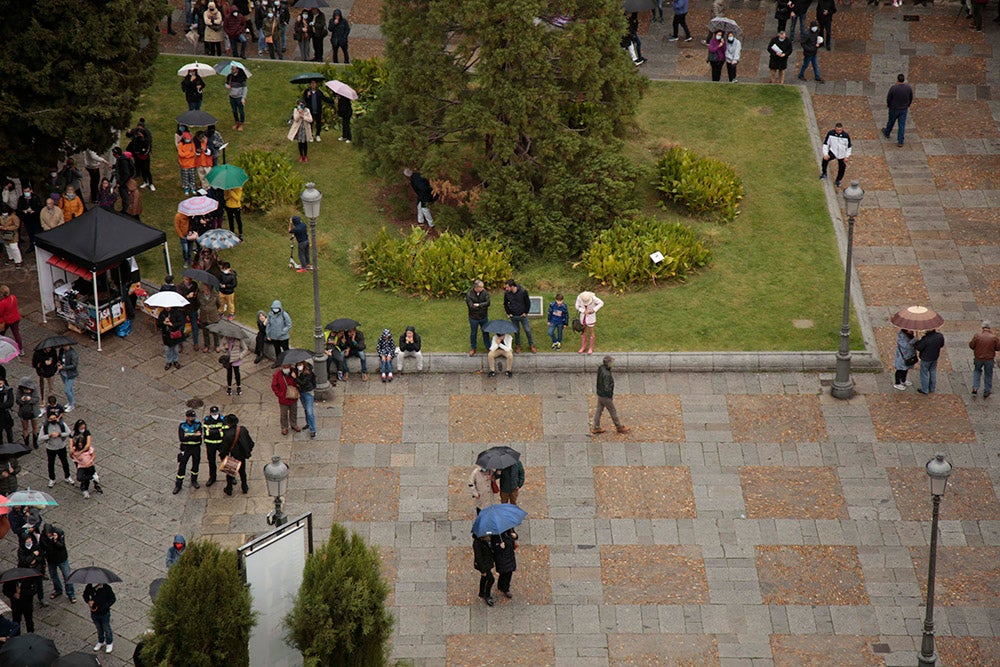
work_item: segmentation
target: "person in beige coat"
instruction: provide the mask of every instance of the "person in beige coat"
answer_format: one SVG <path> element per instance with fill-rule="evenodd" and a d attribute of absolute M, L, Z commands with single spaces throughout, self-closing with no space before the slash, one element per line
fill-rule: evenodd
<path fill-rule="evenodd" d="M 57 206 L 52 198 L 46 198 L 45 205 L 40 214 L 40 223 L 43 231 L 47 231 L 65 223 L 65 218 L 63 210 Z"/>
<path fill-rule="evenodd" d="M 596 313 L 605 303 L 592 292 L 588 291 L 584 291 L 576 298 L 575 308 L 579 314 L 579 320 L 583 326 L 583 330 L 581 340 L 581 346 L 578 352 L 580 354 L 586 353 L 592 355 L 595 339 Z"/>
<path fill-rule="evenodd" d="M 486 470 L 477 465 L 475 466 L 470 475 L 468 485 L 471 490 L 471 494 L 475 504 L 476 514 L 478 515 L 482 509 L 497 503 L 497 495 L 493 490 L 493 484 L 494 476 L 492 470 Z"/>
<path fill-rule="evenodd" d="M 290 123 L 290 127 L 287 137 L 289 141 L 295 141 L 298 143 L 299 157 L 299 162 L 308 162 L 307 151 L 308 153 L 308 144 L 312 138 L 311 128 L 313 120 L 311 112 L 300 99 L 293 111 Z"/>
<path fill-rule="evenodd" d="M 204 39 L 206 50 L 206 54 L 212 56 L 222 56 L 222 44 L 224 39 L 223 26 L 223 15 L 217 8 L 215 2 L 209 2 L 207 10 L 203 13 L 203 17 L 205 28 L 204 35 Z"/>
<path fill-rule="evenodd" d="M 5 210 L 0 215 L 0 233 L 6 252 L 8 260 L 15 264 L 15 268 L 21 268 L 22 264 L 22 258 L 19 246 L 20 221 L 14 210 L 6 210 L 7 206 L 3 206 Z"/>

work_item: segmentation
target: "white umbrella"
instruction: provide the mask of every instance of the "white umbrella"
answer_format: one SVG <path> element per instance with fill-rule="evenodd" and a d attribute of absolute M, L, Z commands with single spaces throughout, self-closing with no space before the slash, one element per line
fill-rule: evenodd
<path fill-rule="evenodd" d="M 146 306 L 151 307 L 164 308 L 183 307 L 189 305 L 189 301 L 177 292 L 169 291 L 161 291 L 146 298 L 145 302 Z"/>
<path fill-rule="evenodd" d="M 178 69 L 177 74 L 179 76 L 186 76 L 192 69 L 197 70 L 197 73 L 202 77 L 215 75 L 216 73 L 215 69 L 209 65 L 196 62 L 185 65 Z"/>
<path fill-rule="evenodd" d="M 203 196 L 195 196 L 181 201 L 178 206 L 178 212 L 182 213 L 189 216 L 196 215 L 204 215 L 218 209 L 218 201 L 209 197 Z"/>
<path fill-rule="evenodd" d="M 352 88 L 346 84 L 338 80 L 332 80 L 325 83 L 325 86 L 329 88 L 336 93 L 352 100 L 358 100 L 358 93 Z"/>

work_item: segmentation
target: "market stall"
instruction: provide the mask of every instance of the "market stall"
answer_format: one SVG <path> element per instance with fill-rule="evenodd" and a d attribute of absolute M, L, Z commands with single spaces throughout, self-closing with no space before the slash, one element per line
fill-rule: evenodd
<path fill-rule="evenodd" d="M 138 269 L 133 256 L 162 244 L 167 273 L 171 272 L 165 233 L 131 218 L 95 207 L 83 215 L 53 229 L 36 235 L 37 269 L 43 317 L 51 311 L 66 321 L 71 329 L 92 334 L 96 337 L 100 352 L 102 335 L 125 321 L 131 308 L 128 298 L 130 285 L 138 281 Z"/>

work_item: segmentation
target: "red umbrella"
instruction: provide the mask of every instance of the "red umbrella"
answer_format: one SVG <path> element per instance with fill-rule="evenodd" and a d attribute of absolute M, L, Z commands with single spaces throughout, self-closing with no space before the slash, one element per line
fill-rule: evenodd
<path fill-rule="evenodd" d="M 926 307 L 920 306 L 913 306 L 902 310 L 893 315 L 890 319 L 891 323 L 899 328 L 914 331 L 926 331 L 939 328 L 944 322 L 943 318 L 936 312 Z"/>

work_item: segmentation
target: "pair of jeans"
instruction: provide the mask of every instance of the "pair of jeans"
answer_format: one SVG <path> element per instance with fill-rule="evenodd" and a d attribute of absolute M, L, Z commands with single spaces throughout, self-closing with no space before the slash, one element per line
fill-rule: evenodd
<path fill-rule="evenodd" d="M 908 109 L 903 109 L 899 110 L 889 109 L 888 114 L 888 121 L 886 127 L 883 131 L 883 135 L 888 138 L 891 134 L 894 124 L 898 123 L 897 142 L 901 147 L 904 143 L 905 128 L 908 111 Z"/>
<path fill-rule="evenodd" d="M 936 389 L 936 371 L 938 360 L 928 361 L 921 359 L 919 366 L 919 373 L 921 389 L 924 393 L 933 393 Z"/>
<path fill-rule="evenodd" d="M 242 34 L 236 37 L 230 37 L 230 46 L 233 57 L 238 57 L 242 59 L 246 59 L 246 49 L 247 39 L 245 34 Z"/>
<path fill-rule="evenodd" d="M 64 390 L 67 400 L 67 406 L 75 407 L 75 392 L 74 387 L 76 378 L 68 378 L 62 371 L 60 374 L 64 383 Z"/>
<path fill-rule="evenodd" d="M 470 318 L 469 317 L 470 333 L 470 350 L 475 350 L 477 346 L 477 332 L 482 330 L 482 338 L 484 346 L 488 351 L 489 347 L 489 335 L 485 330 L 485 326 L 489 323 L 489 318 L 477 319 Z"/>
<path fill-rule="evenodd" d="M 993 375 L 995 362 L 992 360 L 986 361 L 974 360 L 973 381 L 972 389 L 975 391 L 979 390 L 981 377 L 982 375 L 984 393 L 992 393 Z"/>
<path fill-rule="evenodd" d="M 529 346 L 534 346 L 532 333 L 530 327 L 527 315 L 526 314 L 517 316 L 511 315 L 509 320 L 516 326 L 515 339 L 515 346 L 520 346 L 520 338 L 521 328 L 523 328 Z"/>
<path fill-rule="evenodd" d="M 808 55 L 804 55 L 804 59 L 799 71 L 798 77 L 803 78 L 807 68 L 811 64 L 815 80 L 819 80 L 822 78 L 818 67 L 817 54 Z"/>
<path fill-rule="evenodd" d="M 182 256 L 184 264 L 187 265 L 191 263 L 192 255 L 196 246 L 195 241 L 190 241 L 184 238 L 179 238 L 179 240 L 182 252 Z"/>
<path fill-rule="evenodd" d="M 314 408 L 314 404 L 315 400 L 314 393 L 310 391 L 311 392 L 300 392 L 300 398 L 305 416 L 306 423 L 311 433 L 316 433 L 316 426 Z"/>
<path fill-rule="evenodd" d="M 380 373 L 383 375 L 390 374 L 393 372 L 392 365 L 392 359 L 380 357 Z"/>
<path fill-rule="evenodd" d="M 239 123 L 245 122 L 245 110 L 242 97 L 230 97 L 229 99 L 231 106 L 231 110 L 234 118 L 234 122 Z"/>
<path fill-rule="evenodd" d="M 98 632 L 98 642 L 105 644 L 113 644 L 113 634 L 110 622 L 110 610 L 100 614 L 91 611 L 91 618 Z"/>
<path fill-rule="evenodd" d="M 166 364 L 179 363 L 179 345 L 175 344 L 176 345 L 164 345 L 165 359 Z"/>
<path fill-rule="evenodd" d="M 348 41 L 340 42 L 335 42 L 331 41 L 332 53 L 332 63 L 338 63 L 338 51 L 342 49 L 344 57 L 344 63 L 349 64 L 350 62 L 348 50 Z"/>
<path fill-rule="evenodd" d="M 361 372 L 367 375 L 367 360 L 365 351 L 351 349 L 350 354 L 342 355 L 343 363 L 343 372 L 349 372 L 349 361 L 354 358 L 358 359 L 360 363 Z"/>
<path fill-rule="evenodd" d="M 63 580 L 67 579 L 71 570 L 68 559 L 58 564 L 48 564 L 48 570 L 53 586 L 54 592 L 58 595 L 63 594 L 63 588 L 58 575 L 61 571 Z M 75 598 L 75 589 L 72 583 L 66 582 L 65 587 L 66 594 L 70 598 Z"/>
<path fill-rule="evenodd" d="M 299 264 L 304 268 L 312 264 L 311 263 L 309 253 L 310 249 L 310 245 L 308 240 L 297 243 Z"/>
<path fill-rule="evenodd" d="M 801 14 L 790 18 L 791 24 L 788 34 L 788 38 L 794 42 L 795 40 L 796 26 L 798 25 L 800 29 L 800 34 L 804 36 L 807 32 L 806 14 Z"/>
<path fill-rule="evenodd" d="M 200 334 L 197 314 L 190 314 L 186 317 L 191 326 L 191 334 L 193 345 L 197 348 L 200 342 Z"/>
<path fill-rule="evenodd" d="M 564 325 L 560 322 L 558 323 L 550 323 L 548 327 L 548 333 L 553 343 L 562 343 Z"/>

